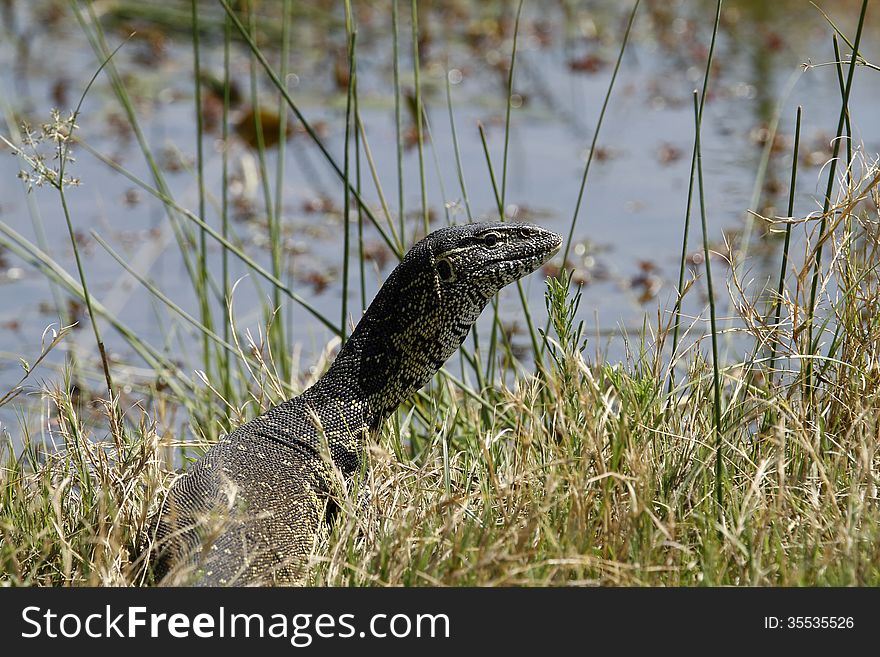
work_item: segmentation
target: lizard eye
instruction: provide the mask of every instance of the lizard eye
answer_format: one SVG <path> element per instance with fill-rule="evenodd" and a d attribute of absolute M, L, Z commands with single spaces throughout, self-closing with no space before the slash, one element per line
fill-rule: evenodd
<path fill-rule="evenodd" d="M 444 259 L 436 261 L 436 268 L 438 275 L 443 282 L 451 282 L 454 278 L 454 272 L 451 265 L 448 260 Z"/>
<path fill-rule="evenodd" d="M 525 226 L 521 226 L 519 229 L 519 233 L 520 237 L 525 238 L 530 238 L 533 234 L 532 228 Z"/>
<path fill-rule="evenodd" d="M 498 240 L 498 234 L 490 232 L 485 235 L 483 239 L 484 243 L 487 247 L 493 247 L 497 244 Z"/>

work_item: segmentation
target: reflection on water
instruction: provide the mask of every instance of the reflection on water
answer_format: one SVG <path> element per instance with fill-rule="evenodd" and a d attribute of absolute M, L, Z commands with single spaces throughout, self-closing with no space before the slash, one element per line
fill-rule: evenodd
<path fill-rule="evenodd" d="M 692 91 L 701 84 L 710 37 L 714 2 L 643 2 L 597 146 L 568 264 L 584 287 L 581 309 L 597 347 L 615 361 L 624 354 L 615 334 L 656 321 L 658 304 L 666 313 L 674 297 L 693 138 Z M 797 211 L 815 210 L 820 168 L 830 155 L 829 140 L 836 125 L 840 93 L 834 66 L 802 67 L 832 61 L 831 28 L 807 1 L 725 3 L 703 130 L 706 195 L 713 248 L 723 255 L 749 241 L 751 277 L 759 280 L 777 267 L 777 242 L 764 225 L 747 225 L 748 208 L 770 217 L 785 211 L 795 106 L 805 106 Z M 507 215 L 568 232 L 589 147 L 630 8 L 617 2 L 526 3 L 518 42 L 505 202 Z M 70 208 L 93 293 L 132 330 L 191 371 L 199 365 L 189 330 L 120 268 L 90 233 L 94 230 L 179 305 L 195 314 L 197 305 L 164 207 L 89 152 L 95 151 L 153 185 L 153 178 L 133 130 L 106 77 L 101 75 L 83 105 L 75 170 L 83 185 L 69 192 Z M 427 121 L 425 169 L 430 215 L 435 223 L 493 217 L 497 207 L 477 128 L 484 125 L 494 168 L 500 172 L 515 3 L 425 2 L 418 45 Z M 185 208 L 198 209 L 192 51 L 188 3 L 95 3 L 112 48 L 134 33 L 113 60 L 133 99 L 139 126 L 174 199 Z M 10 138 L 20 124 L 40 125 L 55 107 L 67 112 L 98 67 L 92 51 L 66 2 L 0 1 L 0 131 Z M 281 242 L 284 278 L 327 317 L 338 317 L 341 292 L 342 185 L 293 118 L 286 127 Z M 408 12 L 401 10 L 401 76 L 404 130 L 403 195 L 398 195 L 390 8 L 386 3 L 357 3 L 359 107 L 377 176 L 395 222 L 402 198 L 408 243 L 423 225 Z M 344 20 L 337 2 L 294 3 L 287 86 L 334 157 L 341 163 L 348 70 Z M 231 169 L 228 186 L 235 241 L 260 262 L 268 266 L 270 243 L 255 143 L 266 142 L 269 171 L 275 171 L 280 118 L 270 84 L 260 77 L 260 108 L 251 105 L 250 61 L 244 45 L 233 44 Z M 44 328 L 51 323 L 81 321 L 65 346 L 78 348 L 93 362 L 97 356 L 80 307 L 13 254 L 0 249 L 0 391 L 19 379 L 18 355 L 36 356 Z M 57 196 L 43 189 L 26 196 L 17 175 L 22 163 L 0 145 L 0 219 L 48 252 L 70 272 L 76 271 Z M 223 18 L 220 6 L 205 1 L 201 8 L 206 221 L 217 226 L 221 185 Z M 872 119 L 880 100 L 880 78 L 875 70 L 857 70 L 850 110 L 856 138 L 872 154 L 880 147 L 880 125 Z M 308 365 L 331 335 L 297 306 L 286 304 L 282 314 Z M 378 233 L 365 227 L 365 297 L 369 299 L 396 260 Z M 237 325 L 241 331 L 261 325 L 268 287 L 251 275 L 236 290 Z M 278 66 L 281 3 L 260 3 L 260 44 Z M 113 361 L 131 364 L 130 380 L 152 376 L 120 338 L 106 330 Z M 515 291 L 502 294 L 502 320 L 527 354 Z M 459 181 L 446 99 L 446 80 L 450 83 L 467 198 Z M 860 3 L 846 1 L 829 6 L 840 28 L 852 34 Z M 533 275 L 525 286 L 538 322 L 544 323 L 541 279 Z M 379 196 L 362 157 L 363 194 L 381 217 Z M 703 271 L 698 232 L 691 232 L 691 273 Z M 363 292 L 358 283 L 349 287 L 349 307 L 356 318 Z M 699 315 L 704 300 L 694 293 L 684 311 Z M 869 12 L 865 43 L 877 34 L 878 19 Z M 764 147 L 770 155 L 765 175 L 755 183 Z M 220 249 L 213 248 L 208 269 L 220 271 Z M 233 260 L 230 276 L 244 276 L 246 269 Z M 18 422 L 7 407 L 0 417 L 15 427 Z M 62 362 L 56 353 L 42 367 Z M 59 379 L 46 368 L 43 379 Z M 781 109 L 778 132 L 771 130 Z"/>

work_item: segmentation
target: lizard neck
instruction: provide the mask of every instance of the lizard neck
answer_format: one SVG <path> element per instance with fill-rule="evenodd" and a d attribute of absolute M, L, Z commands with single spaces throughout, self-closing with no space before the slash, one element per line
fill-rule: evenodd
<path fill-rule="evenodd" d="M 404 401 L 429 382 L 436 372 L 460 345 L 488 299 L 480 297 L 464 310 L 460 306 L 443 303 L 431 253 L 425 243 L 415 246 L 390 275 L 325 375 L 314 385 L 311 394 L 352 406 L 350 413 L 375 433 Z"/>

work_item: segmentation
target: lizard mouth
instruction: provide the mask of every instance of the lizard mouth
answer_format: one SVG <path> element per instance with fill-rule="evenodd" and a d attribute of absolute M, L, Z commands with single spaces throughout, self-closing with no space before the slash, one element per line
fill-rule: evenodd
<path fill-rule="evenodd" d="M 546 262 L 559 250 L 559 245 L 554 248 L 517 257 L 500 258 L 493 262 L 491 267 L 489 267 L 481 278 L 490 278 L 504 272 L 516 272 L 510 282 L 524 277 L 540 268 Z"/>
<path fill-rule="evenodd" d="M 513 263 L 517 265 L 533 265 L 532 272 L 546 262 L 558 252 L 561 246 L 562 238 L 558 234 L 552 233 L 553 241 L 549 246 L 543 249 L 538 249 L 530 253 L 521 256 L 505 258 L 499 258 L 495 264 L 506 263 Z"/>

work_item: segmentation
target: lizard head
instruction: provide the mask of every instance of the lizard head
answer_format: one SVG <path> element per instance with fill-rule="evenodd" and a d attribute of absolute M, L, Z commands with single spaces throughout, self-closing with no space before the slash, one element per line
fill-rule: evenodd
<path fill-rule="evenodd" d="M 529 224 L 491 223 L 476 223 L 439 229 L 426 237 L 424 241 L 430 252 L 436 287 L 441 303 L 461 307 L 468 305 L 468 299 L 482 300 L 482 305 L 503 287 L 534 271 L 558 251 L 562 238 L 554 232 Z"/>
<path fill-rule="evenodd" d="M 350 378 L 378 411 L 376 417 L 383 418 L 412 393 L 425 385 L 462 343 L 471 327 L 494 294 L 503 287 L 536 270 L 560 249 L 561 236 L 532 224 L 474 223 L 437 229 L 415 244 L 389 276 L 364 315 L 331 369 L 339 371 L 354 371 Z"/>

